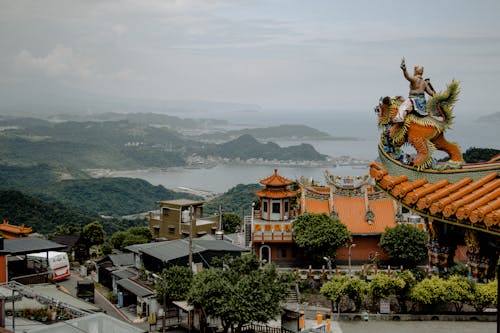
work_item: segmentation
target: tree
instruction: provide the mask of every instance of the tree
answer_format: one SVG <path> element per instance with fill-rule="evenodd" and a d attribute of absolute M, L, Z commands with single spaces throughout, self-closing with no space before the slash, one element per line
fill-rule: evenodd
<path fill-rule="evenodd" d="M 498 280 L 484 284 L 477 284 L 473 292 L 473 297 L 471 303 L 474 307 L 476 311 L 481 312 L 488 306 L 497 304 L 497 296 Z"/>
<path fill-rule="evenodd" d="M 413 268 L 419 263 L 427 257 L 427 236 L 425 232 L 413 226 L 405 224 L 401 224 L 391 228 L 386 228 L 380 239 L 379 245 L 397 265 L 401 265 L 405 264 L 408 268 Z"/>
<path fill-rule="evenodd" d="M 293 223 L 293 235 L 295 243 L 306 252 L 319 258 L 326 256 L 331 258 L 335 258 L 337 249 L 347 244 L 351 236 L 345 225 L 338 220 L 332 218 L 325 214 L 306 213 L 298 217 Z"/>
<path fill-rule="evenodd" d="M 343 287 L 346 281 L 350 277 L 344 276 L 335 276 L 329 281 L 324 284 L 323 285 L 320 290 L 320 294 L 321 294 L 328 298 L 332 303 L 332 311 L 333 309 L 333 303 L 336 303 L 339 307 L 339 303 L 344 293 Z"/>
<path fill-rule="evenodd" d="M 242 223 L 241 219 L 237 214 L 229 213 L 225 213 L 223 214 L 222 215 L 222 223 L 223 229 L 225 233 L 234 233 L 240 230 Z"/>
<path fill-rule="evenodd" d="M 224 331 L 240 332 L 243 325 L 254 321 L 259 322 L 266 322 L 276 317 L 281 311 L 280 303 L 284 298 L 289 285 L 289 275 L 280 275 L 273 264 L 267 264 L 261 269 L 259 260 L 252 254 L 239 257 L 226 257 L 217 263 L 218 267 L 214 266 L 201 272 L 196 275 L 188 296 L 189 303 L 201 308 L 205 315 L 220 318 Z"/>
<path fill-rule="evenodd" d="M 127 237 L 128 233 L 129 232 L 123 231 L 118 231 L 114 233 L 113 233 L 111 237 L 110 241 L 113 247 L 113 248 L 122 250 L 122 244 L 125 238 Z"/>
<path fill-rule="evenodd" d="M 172 266 L 166 269 L 162 269 L 161 278 L 158 282 L 156 286 L 157 295 L 157 299 L 162 303 L 165 295 L 166 299 L 170 301 L 181 300 L 185 300 L 188 294 L 191 285 L 193 280 L 193 272 L 188 267 L 180 266 Z"/>
<path fill-rule="evenodd" d="M 431 278 L 427 278 L 421 281 L 414 286 L 411 292 L 411 298 L 415 301 L 419 302 L 425 305 L 435 306 L 435 305 L 446 300 L 446 296 L 448 292 L 447 287 L 443 279 L 441 279 L 437 276 L 432 276 Z"/>
<path fill-rule="evenodd" d="M 81 236 L 84 244 L 86 245 L 84 249 L 86 258 L 90 257 L 90 248 L 95 245 L 99 245 L 104 243 L 105 233 L 102 225 L 97 221 L 88 224 L 83 227 Z"/>
<path fill-rule="evenodd" d="M 85 242 L 88 246 L 99 245 L 103 243 L 104 243 L 105 232 L 104 231 L 103 227 L 99 222 L 95 221 L 93 222 L 88 224 L 84 226 L 82 232 L 82 236 Z"/>
<path fill-rule="evenodd" d="M 142 238 L 146 239 L 146 242 L 144 243 L 150 242 L 152 239 L 153 238 L 149 227 L 131 227 L 126 231 L 130 234 L 131 234 L 142 237 Z"/>
<path fill-rule="evenodd" d="M 445 286 L 448 291 L 446 295 L 446 301 L 454 305 L 457 312 L 460 312 L 464 304 L 469 302 L 473 300 L 473 296 L 474 286 L 467 278 L 463 276 L 453 275 L 447 280 L 445 280 Z"/>

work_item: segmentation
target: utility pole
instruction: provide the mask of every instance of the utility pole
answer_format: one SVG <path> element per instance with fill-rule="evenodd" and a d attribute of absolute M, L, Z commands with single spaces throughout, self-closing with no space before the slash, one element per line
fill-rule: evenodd
<path fill-rule="evenodd" d="M 193 236 L 193 222 L 195 222 L 195 220 L 193 217 L 193 206 L 191 206 L 189 207 L 190 219 L 190 223 L 189 242 L 189 260 L 188 258 L 189 264 L 189 269 L 192 270 L 193 258 L 192 238 Z"/>
<path fill-rule="evenodd" d="M 165 333 L 166 331 L 166 326 L 167 306 L 167 281 L 166 274 L 162 277 L 163 291 L 163 313 L 162 328 L 162 332 Z"/>

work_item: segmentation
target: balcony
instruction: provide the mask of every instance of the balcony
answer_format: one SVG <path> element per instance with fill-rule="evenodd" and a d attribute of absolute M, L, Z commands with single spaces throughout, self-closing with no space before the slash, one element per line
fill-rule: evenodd
<path fill-rule="evenodd" d="M 292 226 L 291 221 L 283 222 L 271 222 L 259 219 L 254 221 L 252 233 L 252 242 L 264 242 L 268 243 L 272 242 L 281 243 L 293 243 L 292 232 Z"/>

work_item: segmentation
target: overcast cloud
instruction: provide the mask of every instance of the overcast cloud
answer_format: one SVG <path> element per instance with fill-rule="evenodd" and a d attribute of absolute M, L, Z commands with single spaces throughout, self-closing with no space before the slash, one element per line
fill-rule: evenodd
<path fill-rule="evenodd" d="M 422 64 L 436 89 L 441 90 L 453 77 L 463 83 L 459 106 L 468 112 L 480 114 L 500 111 L 496 99 L 500 85 L 500 2 L 496 0 L 486 1 L 422 1 L 415 3 L 400 1 L 376 1 L 214 0 L 210 1 L 178 0 L 80 0 L 2 0 L 0 4 L 0 98 L 6 103 L 36 102 L 46 97 L 93 95 L 169 100 L 205 100 L 254 104 L 270 110 L 310 109 L 347 110 L 363 112 L 372 107 L 381 95 L 407 94 L 408 86 L 401 74 L 399 63 L 402 56 L 406 57 L 408 66 Z"/>

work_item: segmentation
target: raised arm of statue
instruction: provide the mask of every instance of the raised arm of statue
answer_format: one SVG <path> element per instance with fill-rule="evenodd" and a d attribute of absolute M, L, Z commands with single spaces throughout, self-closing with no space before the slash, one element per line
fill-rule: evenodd
<path fill-rule="evenodd" d="M 400 68 L 402 69 L 404 76 L 408 81 L 413 82 L 414 80 L 414 79 L 407 71 L 406 67 L 405 58 L 403 57 L 401 61 Z"/>

